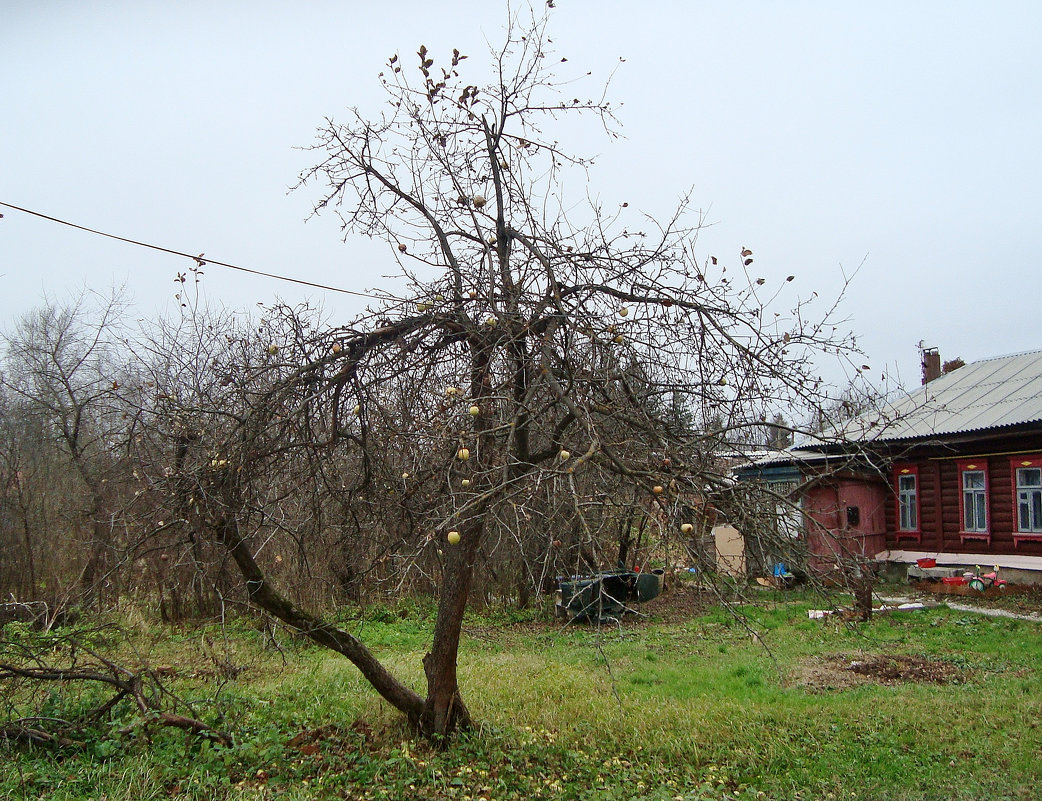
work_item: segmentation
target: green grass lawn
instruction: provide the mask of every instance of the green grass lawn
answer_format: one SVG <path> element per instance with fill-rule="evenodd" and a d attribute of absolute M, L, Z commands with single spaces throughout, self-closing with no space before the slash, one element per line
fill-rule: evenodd
<path fill-rule="evenodd" d="M 744 607 L 745 621 L 718 607 L 696 617 L 671 614 L 667 603 L 650 618 L 617 626 L 565 628 L 547 618 L 504 613 L 470 617 L 459 664 L 465 697 L 482 728 L 439 751 L 417 741 L 345 660 L 282 635 L 281 650 L 268 647 L 248 624 L 177 632 L 141 626 L 124 648 L 147 653 L 150 664 L 175 666 L 170 689 L 195 703 L 195 714 L 234 733 L 236 745 L 223 748 L 175 730 L 144 726 L 121 734 L 134 712 L 119 706 L 86 747 L 61 750 L 0 745 L 0 798 L 97 799 L 439 798 L 480 799 L 1038 799 L 1042 791 L 1042 625 L 940 609 L 879 616 L 863 626 L 807 619 L 812 600 L 766 595 L 762 604 Z M 419 688 L 431 610 L 411 604 L 350 623 L 390 665 Z M 55 713 L 77 699 L 54 694 Z"/>

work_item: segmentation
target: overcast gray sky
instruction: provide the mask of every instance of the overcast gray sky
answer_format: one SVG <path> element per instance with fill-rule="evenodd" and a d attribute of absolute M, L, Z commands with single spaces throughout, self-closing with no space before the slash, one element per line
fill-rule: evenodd
<path fill-rule="evenodd" d="M 591 177 L 591 195 L 662 214 L 688 191 L 713 224 L 699 239 L 703 257 L 752 248 L 760 273 L 772 280 L 796 273 L 803 294 L 833 292 L 861 265 L 844 308 L 876 374 L 897 371 L 907 386 L 918 384 L 917 341 L 941 347 L 943 357 L 977 358 L 1042 347 L 1039 322 L 1042 189 L 1042 2 L 631 2 L 558 0 L 551 24 L 554 46 L 572 64 L 605 79 L 623 57 L 609 93 L 621 106 L 624 140 L 590 137 L 586 148 L 601 155 Z M 311 191 L 286 192 L 312 155 L 301 151 L 324 116 L 341 116 L 350 106 L 375 113 L 381 100 L 376 76 L 391 53 L 411 54 L 424 43 L 436 58 L 456 47 L 478 61 L 502 38 L 507 6 L 499 2 L 57 2 L 5 0 L 0 5 L 3 124 L 0 129 L 0 200 L 121 235 L 262 270 L 352 289 L 381 286 L 381 276 L 397 269 L 384 246 L 342 240 L 332 218 L 304 221 L 315 198 Z M 143 316 L 169 304 L 183 260 L 109 241 L 0 208 L 0 326 L 49 297 L 125 283 Z M 204 278 L 207 294 L 233 306 L 309 297 L 324 304 L 335 322 L 354 316 L 362 302 L 211 267 Z"/>

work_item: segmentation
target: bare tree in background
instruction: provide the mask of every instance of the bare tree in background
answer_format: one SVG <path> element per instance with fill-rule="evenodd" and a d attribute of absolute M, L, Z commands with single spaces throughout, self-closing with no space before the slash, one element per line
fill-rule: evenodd
<path fill-rule="evenodd" d="M 35 481 L 48 469 L 47 487 L 61 486 L 68 491 L 59 502 L 66 517 L 57 528 L 78 532 L 80 541 L 64 541 L 61 546 L 86 553 L 79 575 L 79 587 L 51 588 L 50 595 L 65 593 L 76 600 L 89 603 L 98 600 L 116 562 L 115 532 L 117 509 L 113 506 L 109 482 L 117 457 L 122 426 L 116 400 L 123 372 L 116 352 L 119 320 L 124 305 L 118 295 L 104 298 L 85 293 L 65 304 L 48 304 L 24 316 L 6 337 L 5 370 L 2 380 L 7 397 L 6 424 L 11 438 L 5 451 L 4 466 L 9 498 L 16 498 L 25 535 L 28 561 L 37 572 L 29 544 L 30 492 L 41 494 L 41 485 Z M 41 536 L 54 537 L 56 532 L 44 531 Z M 54 458 L 64 460 L 64 465 L 55 465 Z"/>

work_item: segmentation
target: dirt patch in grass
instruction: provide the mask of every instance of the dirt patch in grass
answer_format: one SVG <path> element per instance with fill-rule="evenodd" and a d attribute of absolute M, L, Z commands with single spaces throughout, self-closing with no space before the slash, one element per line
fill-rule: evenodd
<path fill-rule="evenodd" d="M 718 598 L 704 589 L 689 583 L 676 582 L 669 584 L 659 596 L 644 603 L 631 603 L 628 612 L 623 614 L 620 619 L 606 619 L 599 625 L 615 627 L 621 624 L 624 628 L 643 628 L 654 624 L 684 622 L 701 616 L 718 603 Z M 554 616 L 534 618 L 517 622 L 497 622 L 484 625 L 480 622 L 469 623 L 463 627 L 465 634 L 475 639 L 491 642 L 501 642 L 507 633 L 522 635 L 550 631 L 559 631 L 567 625 L 566 619 Z M 575 622 L 570 625 L 584 628 L 597 627 L 597 623 L 584 620 Z"/>
<path fill-rule="evenodd" d="M 712 594 L 693 584 L 682 582 L 671 582 L 659 596 L 641 604 L 634 604 L 633 609 L 642 614 L 661 621 L 676 622 L 688 620 L 705 614 L 718 601 Z M 625 622 L 629 623 L 634 619 L 628 616 Z"/>
<path fill-rule="evenodd" d="M 790 684 L 804 687 L 812 692 L 821 692 L 846 689 L 868 683 L 894 685 L 906 683 L 957 684 L 965 682 L 969 676 L 967 670 L 944 660 L 926 658 L 917 656 L 888 654 L 863 654 L 856 656 L 839 654 L 825 657 L 817 657 L 800 665 L 790 678 Z"/>

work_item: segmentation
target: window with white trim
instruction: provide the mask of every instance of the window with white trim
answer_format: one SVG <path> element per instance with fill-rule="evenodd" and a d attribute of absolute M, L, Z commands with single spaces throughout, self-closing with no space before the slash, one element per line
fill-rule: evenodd
<path fill-rule="evenodd" d="M 914 473 L 898 475 L 898 492 L 899 526 L 900 531 L 918 531 L 917 477 Z"/>
<path fill-rule="evenodd" d="M 984 470 L 961 470 L 963 507 L 963 532 L 988 532 L 987 497 L 987 476 Z"/>
<path fill-rule="evenodd" d="M 1019 532 L 1042 533 L 1042 467 L 1022 467 L 1016 469 L 1017 524 Z"/>

